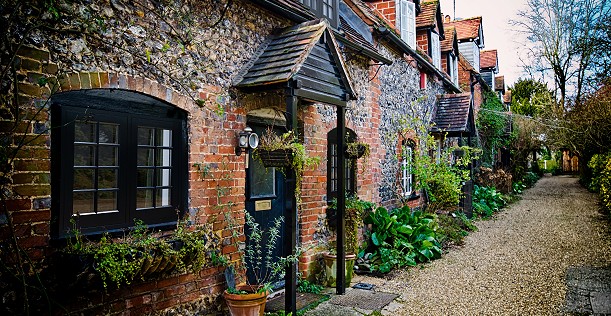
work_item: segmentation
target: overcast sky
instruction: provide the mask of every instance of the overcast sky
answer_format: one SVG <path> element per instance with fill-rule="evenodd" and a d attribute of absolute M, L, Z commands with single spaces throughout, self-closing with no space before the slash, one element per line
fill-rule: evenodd
<path fill-rule="evenodd" d="M 522 70 L 522 64 L 518 57 L 519 47 L 524 46 L 524 41 L 519 39 L 518 35 L 512 31 L 512 27 L 509 22 L 510 19 L 515 19 L 517 11 L 525 7 L 526 0 L 510 0 L 506 1 L 490 0 L 440 0 L 441 10 L 444 16 L 449 14 L 453 19 L 454 15 L 453 3 L 456 2 L 456 16 L 460 18 L 466 18 L 478 16 L 482 16 L 483 22 L 484 38 L 485 50 L 497 49 L 499 61 L 499 75 L 505 75 L 505 83 L 507 87 L 512 86 L 520 76 L 524 76 Z"/>

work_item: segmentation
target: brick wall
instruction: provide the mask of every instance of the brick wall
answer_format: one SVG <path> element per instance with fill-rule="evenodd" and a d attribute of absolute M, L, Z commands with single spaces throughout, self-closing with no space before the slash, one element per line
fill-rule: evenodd
<path fill-rule="evenodd" d="M 430 56 L 428 45 L 429 45 L 428 36 L 428 31 L 426 30 L 418 30 L 416 36 L 416 43 L 419 48 L 423 50 L 426 54 Z"/>
<path fill-rule="evenodd" d="M 396 25 L 396 4 L 395 0 L 381 0 L 383 1 L 367 2 L 370 7 L 376 10 L 389 22 L 393 25 Z"/>

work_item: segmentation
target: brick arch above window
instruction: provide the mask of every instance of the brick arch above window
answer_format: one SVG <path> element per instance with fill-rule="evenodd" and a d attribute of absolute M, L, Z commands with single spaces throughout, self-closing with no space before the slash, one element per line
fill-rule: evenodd
<path fill-rule="evenodd" d="M 49 88 L 54 93 L 52 94 L 71 91 L 93 89 L 120 89 L 138 92 L 171 104 L 179 108 L 189 111 L 195 106 L 194 98 L 184 94 L 154 80 L 138 76 L 120 73 L 108 72 L 79 72 L 77 73 L 68 73 L 54 77 L 48 78 Z M 205 99 L 209 95 L 203 91 L 199 93 L 201 99 Z"/>

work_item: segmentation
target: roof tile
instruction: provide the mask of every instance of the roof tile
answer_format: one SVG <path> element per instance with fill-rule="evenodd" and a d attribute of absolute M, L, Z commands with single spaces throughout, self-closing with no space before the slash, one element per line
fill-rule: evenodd
<path fill-rule="evenodd" d="M 431 27 L 435 28 L 436 22 L 437 10 L 439 7 L 439 2 L 435 0 L 433 1 L 426 1 L 421 4 L 421 12 L 417 15 L 416 20 L 416 28 Z"/>
<path fill-rule="evenodd" d="M 474 39 L 479 36 L 480 29 L 482 22 L 482 16 L 478 17 L 475 17 L 467 19 L 460 20 L 456 20 L 451 22 L 445 23 L 450 26 L 454 26 L 456 28 L 457 34 L 459 40 L 465 40 Z"/>
<path fill-rule="evenodd" d="M 447 26 L 446 28 L 445 26 L 445 35 L 446 33 L 445 39 L 443 39 L 440 43 L 440 47 L 442 52 L 444 52 L 451 51 L 454 47 L 454 42 L 456 39 L 456 32 L 455 27 L 451 26 Z"/>
<path fill-rule="evenodd" d="M 431 130 L 431 132 L 469 132 L 469 123 L 470 101 L 471 97 L 469 93 L 464 93 L 462 94 L 447 94 L 438 96 L 438 104 L 434 120 L 434 125 Z"/>
<path fill-rule="evenodd" d="M 480 69 L 493 68 L 497 68 L 498 57 L 497 50 L 488 50 L 484 51 L 481 51 L 480 56 Z"/>

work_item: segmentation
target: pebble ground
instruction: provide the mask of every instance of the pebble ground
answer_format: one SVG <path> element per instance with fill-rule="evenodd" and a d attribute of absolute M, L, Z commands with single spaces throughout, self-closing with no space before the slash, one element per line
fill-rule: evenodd
<path fill-rule="evenodd" d="M 477 222 L 478 230 L 467 237 L 465 244 L 448 252 L 440 259 L 422 266 L 396 272 L 386 278 L 359 277 L 358 281 L 376 284 L 376 290 L 400 294 L 399 298 L 382 310 L 383 315 L 561 315 L 565 313 L 566 275 L 568 267 L 611 267 L 611 226 L 604 216 L 598 212 L 596 196 L 588 192 L 579 185 L 577 178 L 565 176 L 541 178 L 534 188 L 524 191 L 522 199 L 489 220 Z"/>

